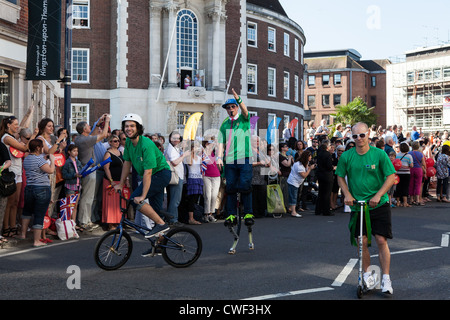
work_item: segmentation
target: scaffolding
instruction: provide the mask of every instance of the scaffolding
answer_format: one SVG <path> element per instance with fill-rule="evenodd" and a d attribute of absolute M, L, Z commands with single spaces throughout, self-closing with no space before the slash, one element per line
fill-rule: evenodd
<path fill-rule="evenodd" d="M 391 118 L 394 124 L 401 124 L 405 129 L 410 131 L 413 127 L 422 128 L 422 132 L 430 132 L 441 131 L 450 127 L 450 123 L 444 123 L 444 112 L 443 107 L 444 101 L 444 97 L 450 96 L 450 54 L 447 56 L 440 56 L 435 58 L 417 59 L 394 65 L 391 71 L 392 82 L 391 87 L 392 110 L 393 114 Z"/>

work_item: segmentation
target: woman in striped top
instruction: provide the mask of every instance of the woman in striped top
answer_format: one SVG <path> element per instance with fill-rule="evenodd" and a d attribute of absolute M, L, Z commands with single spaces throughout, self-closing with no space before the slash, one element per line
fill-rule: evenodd
<path fill-rule="evenodd" d="M 51 194 L 49 175 L 55 172 L 54 157 L 52 153 L 48 155 L 49 161 L 44 158 L 43 151 L 43 141 L 39 139 L 34 139 L 29 142 L 30 153 L 25 159 L 23 163 L 26 175 L 27 183 L 24 192 L 25 202 L 22 215 L 22 229 L 21 238 L 26 239 L 26 232 L 30 222 L 31 217 L 33 216 L 33 246 L 37 247 L 48 244 L 40 241 L 42 229 L 43 231 L 44 218 L 50 202 Z"/>

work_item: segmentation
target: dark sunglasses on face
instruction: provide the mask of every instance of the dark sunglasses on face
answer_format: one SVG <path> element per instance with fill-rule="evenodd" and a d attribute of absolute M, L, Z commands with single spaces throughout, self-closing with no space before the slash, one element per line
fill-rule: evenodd
<path fill-rule="evenodd" d="M 353 134 L 352 137 L 355 141 L 359 136 L 361 139 L 365 138 L 368 133 L 368 132 L 359 134 Z"/>

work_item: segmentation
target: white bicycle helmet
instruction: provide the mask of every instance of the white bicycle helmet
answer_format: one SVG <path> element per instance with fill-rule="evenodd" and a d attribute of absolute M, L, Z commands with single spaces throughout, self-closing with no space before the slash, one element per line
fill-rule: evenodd
<path fill-rule="evenodd" d="M 143 123 L 142 119 L 139 115 L 132 113 L 128 113 L 123 117 L 122 122 L 127 121 L 134 121 L 141 125 L 143 125 Z"/>

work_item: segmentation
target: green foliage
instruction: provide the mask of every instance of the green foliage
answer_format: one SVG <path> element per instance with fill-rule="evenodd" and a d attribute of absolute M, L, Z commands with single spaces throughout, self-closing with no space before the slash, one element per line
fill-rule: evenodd
<path fill-rule="evenodd" d="M 336 106 L 336 113 L 330 115 L 334 117 L 334 124 L 341 123 L 345 125 L 349 124 L 353 126 L 355 124 L 359 122 L 365 122 L 369 127 L 373 124 L 376 124 L 377 119 L 378 115 L 373 112 L 374 107 L 370 108 L 367 105 L 361 97 L 357 97 L 346 105 L 342 105 Z"/>

